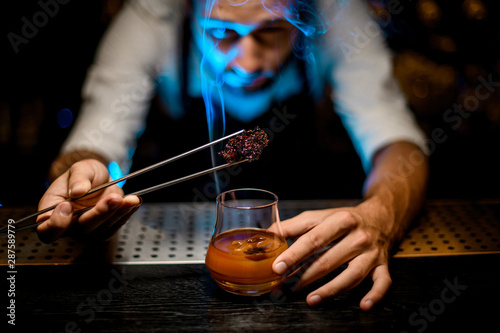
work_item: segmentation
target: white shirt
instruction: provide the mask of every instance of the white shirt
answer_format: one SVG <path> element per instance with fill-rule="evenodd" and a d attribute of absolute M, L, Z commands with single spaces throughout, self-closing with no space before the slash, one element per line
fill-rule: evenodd
<path fill-rule="evenodd" d="M 94 64 L 90 67 L 83 90 L 83 103 L 79 116 L 62 148 L 63 153 L 78 150 L 89 150 L 101 154 L 110 161 L 116 161 L 124 171 L 128 170 L 138 137 L 143 131 L 151 98 L 158 91 L 164 97 L 173 118 L 182 117 L 180 86 L 184 8 L 184 1 L 162 0 L 138 0 L 127 2 L 104 36 L 97 51 Z M 366 171 L 370 170 L 372 157 L 378 150 L 394 141 L 410 141 L 427 153 L 426 139 L 416 122 L 392 74 L 392 56 L 385 43 L 383 33 L 372 18 L 363 0 L 350 0 L 339 9 L 336 1 L 320 0 L 320 6 L 322 15 L 327 18 L 328 30 L 310 44 L 314 56 L 313 77 L 327 80 L 333 88 L 331 94 L 336 110 L 348 132 Z M 190 80 L 189 94 L 194 95 L 201 92 L 194 81 Z"/>

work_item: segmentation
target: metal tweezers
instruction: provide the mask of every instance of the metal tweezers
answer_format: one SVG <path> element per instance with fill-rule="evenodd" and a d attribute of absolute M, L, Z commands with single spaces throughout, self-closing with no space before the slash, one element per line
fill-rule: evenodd
<path fill-rule="evenodd" d="M 104 189 L 110 186 L 150 171 L 187 156 L 216 144 L 222 141 L 243 133 L 244 129 L 206 144 L 186 152 L 157 163 L 114 180 L 93 188 L 82 196 L 74 199 L 69 198 L 64 201 L 71 202 L 76 201 L 87 196 Z M 139 196 L 161 189 L 201 176 L 229 167 L 245 162 L 249 161 L 249 159 L 245 159 L 231 163 L 228 163 L 173 180 L 131 193 L 125 195 L 123 196 L 134 195 Z M 37 227 L 40 223 L 35 222 L 24 226 L 17 227 L 18 224 L 54 209 L 59 203 L 36 212 L 20 219 L 15 222 L 16 225 L 15 232 L 22 230 Z M 92 206 L 74 212 L 72 216 L 80 215 L 94 207 Z M 5 230 L 9 227 L 7 226 L 0 228 L 0 237 L 5 236 L 9 233 Z"/>

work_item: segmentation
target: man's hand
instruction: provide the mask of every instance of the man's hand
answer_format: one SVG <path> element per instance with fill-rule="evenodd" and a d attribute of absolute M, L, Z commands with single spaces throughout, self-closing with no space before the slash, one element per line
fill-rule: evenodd
<path fill-rule="evenodd" d="M 307 264 L 300 272 L 299 288 L 304 286 L 324 276 L 344 264 L 348 265 L 346 269 L 331 281 L 309 294 L 307 298 L 308 304 L 315 305 L 326 299 L 344 293 L 356 286 L 369 275 L 373 282 L 373 287 L 360 302 L 361 309 L 367 311 L 383 298 L 392 283 L 388 267 L 388 259 L 390 248 L 403 237 L 410 223 L 423 204 L 428 176 L 428 160 L 419 147 L 407 142 L 395 142 L 382 149 L 374 156 L 372 169 L 365 182 L 363 202 L 355 207 L 339 208 L 305 212 L 282 223 L 285 237 L 294 237 L 302 235 L 293 245 L 279 256 L 273 264 L 273 270 L 278 274 L 282 274 L 323 249 L 329 244 L 333 244 L 330 248 L 319 254 L 311 264 Z M 407 166 L 412 160 L 410 170 Z"/>
<path fill-rule="evenodd" d="M 124 198 L 122 189 L 116 185 L 112 186 L 76 201 L 70 202 L 64 201 L 69 198 L 76 199 L 87 193 L 90 189 L 110 181 L 109 175 L 105 165 L 96 159 L 86 159 L 74 164 L 52 183 L 39 202 L 39 210 L 60 203 L 54 210 L 40 215 L 37 220 L 40 224 L 37 229 L 40 238 L 43 242 L 50 243 L 64 235 L 69 235 L 78 239 L 106 239 L 113 235 L 129 218 L 139 207 L 142 201 L 136 196 L 128 196 Z M 74 211 L 92 206 L 96 206 L 79 216 L 73 216 Z"/>
<path fill-rule="evenodd" d="M 294 288 L 301 288 L 321 278 L 347 262 L 348 267 L 340 274 L 332 280 L 309 294 L 307 298 L 307 303 L 312 306 L 316 305 L 325 300 L 346 292 L 357 286 L 364 279 L 369 275 L 373 281 L 373 287 L 360 302 L 361 309 L 367 311 L 376 303 L 380 301 L 389 289 L 392 283 L 388 268 L 388 257 L 390 241 L 370 215 L 367 209 L 368 203 L 363 203 L 357 207 L 341 208 L 305 212 L 291 219 L 281 222 L 285 237 L 299 237 L 292 246 L 275 260 L 273 267 L 276 273 L 282 274 L 298 265 L 304 260 L 310 257 L 314 258 L 314 262 L 305 265 L 297 272 L 299 277 L 298 283 Z M 338 241 L 326 250 L 314 257 L 315 254 L 334 241 Z"/>

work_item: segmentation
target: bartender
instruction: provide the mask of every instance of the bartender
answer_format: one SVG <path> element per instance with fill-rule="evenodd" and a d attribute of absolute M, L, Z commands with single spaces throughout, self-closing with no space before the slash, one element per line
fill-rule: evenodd
<path fill-rule="evenodd" d="M 166 114 L 180 131 L 162 131 L 162 146 L 179 149 L 178 132 L 186 133 L 193 143 L 212 140 L 242 128 L 250 129 L 257 125 L 267 129 L 272 138 L 268 153 L 250 167 L 224 184 L 224 189 L 246 184 L 279 192 L 298 191 L 314 193 L 315 189 L 328 194 L 335 179 L 345 177 L 335 167 L 343 161 L 316 153 L 316 142 L 308 135 L 308 126 L 314 126 L 316 102 L 323 96 L 330 98 L 353 144 L 366 175 L 362 189 L 363 201 L 355 206 L 305 212 L 282 223 L 286 237 L 298 237 L 294 244 L 274 261 L 273 270 L 278 274 L 289 274 L 305 259 L 314 256 L 315 260 L 301 271 L 296 287 L 301 288 L 321 278 L 344 264 L 348 267 L 331 280 L 308 294 L 306 301 L 312 306 L 351 290 L 367 277 L 373 281 L 373 286 L 359 303 L 362 310 L 369 310 L 384 297 L 391 285 L 388 263 L 391 247 L 402 238 L 409 224 L 423 203 L 428 173 L 425 137 L 417 125 L 392 75 L 391 55 L 385 44 L 382 32 L 370 16 L 366 3 L 362 1 L 203 0 L 181 1 L 153 0 L 137 0 L 127 2 L 103 38 L 83 88 L 83 102 L 79 117 L 51 169 L 52 183 L 40 200 L 39 210 L 69 198 L 78 198 L 91 189 L 110 180 L 108 165 L 117 165 L 125 172 L 129 171 L 137 141 L 144 129 L 152 100 L 160 99 Z M 123 190 L 115 185 L 77 202 L 62 202 L 54 210 L 39 217 L 38 233 L 41 240 L 51 242 L 64 235 L 91 240 L 106 239 L 115 233 L 139 207 L 142 201 L 138 196 L 123 196 Z M 96 206 L 80 216 L 73 216 L 73 211 L 91 205 Z M 327 250 L 316 254 L 330 244 Z"/>

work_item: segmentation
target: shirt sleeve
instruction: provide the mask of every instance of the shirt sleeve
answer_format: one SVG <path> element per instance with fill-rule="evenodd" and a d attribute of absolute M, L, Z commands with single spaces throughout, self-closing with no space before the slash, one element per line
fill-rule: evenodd
<path fill-rule="evenodd" d="M 158 83 L 156 79 L 159 74 L 175 76 L 175 70 L 178 59 L 178 46 L 181 26 L 180 21 L 182 14 L 181 1 L 128 1 L 112 23 L 103 37 L 97 50 L 94 62 L 88 71 L 82 91 L 82 105 L 77 119 L 71 132 L 61 148 L 63 153 L 80 150 L 85 150 L 98 153 L 110 161 L 118 162 L 122 170 L 128 170 L 131 157 L 135 149 L 137 138 L 144 128 L 149 105 Z"/>
<path fill-rule="evenodd" d="M 413 113 L 409 108 L 406 101 L 393 75 L 392 55 L 386 44 L 384 35 L 378 23 L 371 18 L 367 4 L 360 0 L 354 0 L 345 3 L 341 8 L 323 8 L 325 13 L 334 13 L 329 15 L 330 23 L 329 29 L 322 39 L 321 48 L 326 55 L 328 79 L 333 87 L 331 97 L 338 113 L 361 159 L 364 168 L 367 174 L 370 170 L 373 156 L 378 150 L 391 143 L 398 141 L 408 141 L 414 143 L 426 153 L 428 152 L 425 135 L 418 125 Z M 324 1 L 323 6 L 328 2 Z"/>

